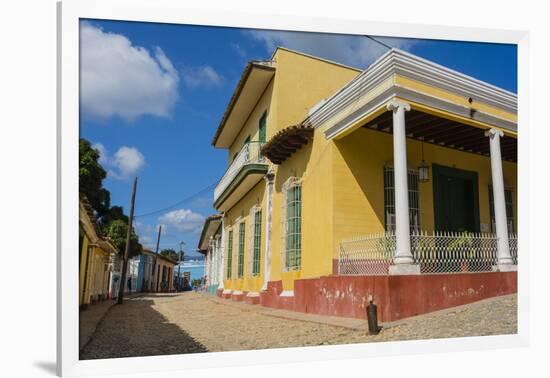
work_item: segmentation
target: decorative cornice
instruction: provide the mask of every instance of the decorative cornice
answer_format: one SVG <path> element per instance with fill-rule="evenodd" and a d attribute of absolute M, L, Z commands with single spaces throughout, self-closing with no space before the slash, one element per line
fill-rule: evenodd
<path fill-rule="evenodd" d="M 433 108 L 459 116 L 477 121 L 482 122 L 515 132 L 517 132 L 517 124 L 508 120 L 502 119 L 489 114 L 478 111 L 474 111 L 470 108 L 453 103 L 419 92 L 406 88 L 398 86 L 392 86 L 353 112 L 336 123 L 325 131 L 325 137 L 329 139 L 333 138 L 345 130 L 395 97 L 412 102 L 423 104 Z"/>
<path fill-rule="evenodd" d="M 471 98 L 478 102 L 487 104 L 510 113 L 517 113 L 517 96 L 510 92 L 419 57 L 397 49 L 393 49 L 376 61 L 367 69 L 333 95 L 309 116 L 303 122 L 311 125 L 316 128 L 320 126 L 376 87 L 385 80 L 395 75 L 399 75 L 466 97 Z M 508 126 L 503 127 L 515 131 L 516 127 L 514 122 L 503 120 Z M 485 121 L 492 116 L 474 110 Z M 471 108 L 463 107 L 469 113 L 473 112 Z M 462 106 L 453 104 L 458 107 Z"/>

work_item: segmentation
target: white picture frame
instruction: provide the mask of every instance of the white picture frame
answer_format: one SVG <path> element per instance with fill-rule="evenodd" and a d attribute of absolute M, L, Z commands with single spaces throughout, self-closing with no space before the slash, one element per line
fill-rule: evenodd
<path fill-rule="evenodd" d="M 369 356 L 384 356 L 404 354 L 445 352 L 526 346 L 528 342 L 528 301 L 529 281 L 528 277 L 529 253 L 522 252 L 522 262 L 518 268 L 518 334 L 510 335 L 368 344 L 362 344 L 266 350 L 124 358 L 80 361 L 78 343 L 78 256 L 74 252 L 78 247 L 78 170 L 79 102 L 79 19 L 83 18 L 269 29 L 378 35 L 385 36 L 507 43 L 518 44 L 518 130 L 522 137 L 518 139 L 518 197 L 521 204 L 518 213 L 519 249 L 529 251 L 529 220 L 527 214 L 529 200 L 523 183 L 529 182 L 529 157 L 528 153 L 529 125 L 527 76 L 529 39 L 528 32 L 373 22 L 362 20 L 328 19 L 305 16 L 301 17 L 254 13 L 217 11 L 188 7 L 185 3 L 168 0 L 154 1 L 136 0 L 130 1 L 114 0 L 109 2 L 64 2 L 58 4 L 58 133 L 58 247 L 58 304 L 57 368 L 60 375 L 73 376 L 171 371 L 204 367 L 223 367 L 273 363 L 362 358 Z"/>

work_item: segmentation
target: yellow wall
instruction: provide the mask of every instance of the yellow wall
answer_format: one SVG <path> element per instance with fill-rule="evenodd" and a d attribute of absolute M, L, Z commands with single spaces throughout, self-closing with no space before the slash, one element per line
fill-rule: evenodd
<path fill-rule="evenodd" d="M 266 198 L 266 191 L 264 179 L 252 189 L 234 206 L 230 210 L 226 212 L 224 220 L 224 227 L 226 231 L 225 249 L 225 259 L 223 267 L 224 271 L 224 278 L 226 278 L 227 268 L 227 252 L 228 234 L 229 230 L 233 229 L 232 268 L 232 279 L 224 279 L 224 287 L 227 289 L 244 291 L 259 292 L 263 283 L 265 251 Z M 251 223 L 255 220 L 250 218 L 250 210 L 255 206 L 262 206 L 261 251 L 260 276 L 253 277 L 249 269 L 248 261 L 253 252 L 249 243 L 250 239 Z M 245 221 L 244 266 L 243 278 L 237 278 L 238 257 L 239 253 L 239 222 Z"/>
<path fill-rule="evenodd" d="M 281 165 L 275 167 L 275 181 L 273 201 L 273 212 L 270 281 L 283 280 L 283 290 L 293 290 L 294 279 L 313 276 L 319 272 L 332 269 L 331 253 L 325 246 L 332 244 L 332 224 L 330 215 L 332 200 L 332 195 L 328 185 L 331 181 L 331 144 L 320 134 Z M 324 99 L 328 98 L 360 73 L 358 71 L 322 61 L 279 48 L 274 56 L 277 66 L 275 85 L 277 92 L 277 121 L 278 130 L 300 123 L 308 115 L 309 109 Z M 302 178 L 302 198 L 309 199 L 302 202 L 302 270 L 286 272 L 282 268 L 283 238 L 282 230 L 283 214 L 283 184 L 292 176 Z"/>
<path fill-rule="evenodd" d="M 83 296 L 84 286 L 86 283 L 86 291 L 89 284 L 90 277 L 89 272 L 85 281 L 85 277 L 87 269 L 90 269 L 86 265 L 88 252 L 89 240 L 84 234 L 83 239 L 82 249 L 80 252 L 81 256 L 80 259 L 79 282 L 79 304 L 81 305 L 89 303 L 89 296 L 85 293 Z M 91 255 L 88 259 L 88 266 L 90 261 Z"/>
<path fill-rule="evenodd" d="M 104 265 L 108 263 L 108 253 L 102 250 L 99 246 L 91 244 L 87 236 L 84 234 L 81 255 L 79 278 L 79 301 L 80 305 L 91 303 L 91 296 L 95 300 L 99 299 L 100 295 L 107 297 L 108 293 L 108 286 L 107 277 L 109 273 Z"/>
<path fill-rule="evenodd" d="M 266 140 L 269 140 L 274 127 L 272 126 L 275 121 L 272 116 L 272 97 L 274 84 L 274 80 L 271 81 L 264 92 L 258 100 L 258 102 L 246 121 L 245 124 L 236 137 L 228 151 L 229 151 L 228 160 L 228 166 L 233 161 L 233 157 L 241 150 L 247 137 L 250 136 L 250 141 L 259 141 L 259 121 L 266 110 L 268 114 L 266 126 Z"/>
<path fill-rule="evenodd" d="M 278 48 L 274 56 L 277 69 L 274 77 L 229 150 L 229 161 L 240 150 L 247 136 L 251 134 L 251 140 L 258 140 L 258 131 L 259 119 L 267 108 L 268 114 L 266 136 L 267 141 L 280 130 L 299 123 L 307 116 L 309 109 L 338 90 L 360 73 L 355 70 Z M 305 274 L 313 274 L 321 269 L 330 269 L 331 262 L 318 256 L 308 255 L 302 257 L 302 272 L 281 272 L 281 232 L 282 186 L 289 176 L 304 176 L 303 195 L 311 199 L 316 198 L 314 202 L 309 202 L 303 212 L 317 211 L 324 217 L 329 216 L 330 206 L 330 191 L 320 191 L 316 188 L 327 184 L 327 172 L 330 168 L 330 145 L 324 138 L 316 138 L 285 163 L 282 171 L 275 165 L 276 177 L 272 206 L 273 210 L 271 248 L 271 264 L 270 281 L 283 280 L 285 290 L 293 290 L 293 279 Z M 233 226 L 233 274 L 237 275 L 238 251 L 238 218 L 242 217 L 246 222 L 245 265 L 245 279 L 224 280 L 225 289 L 248 291 L 259 291 L 263 282 L 265 250 L 266 195 L 265 182 L 262 180 L 226 213 L 225 225 L 227 230 Z M 262 247 L 261 276 L 254 278 L 247 278 L 249 246 L 248 241 L 250 208 L 261 201 L 262 210 Z M 329 255 L 322 246 L 332 242 L 329 222 L 310 222 L 303 236 L 302 249 L 312 248 Z M 312 161 L 317 168 L 311 170 L 306 180 L 305 174 L 307 167 Z M 227 269 L 227 259 L 224 263 L 224 274 Z"/>
<path fill-rule="evenodd" d="M 336 140 L 327 140 L 323 132 L 332 125 L 327 124 L 315 130 L 314 139 L 279 166 L 274 166 L 275 180 L 272 208 L 271 267 L 270 281 L 283 280 L 283 290 L 293 290 L 295 279 L 317 277 L 332 273 L 332 260 L 336 257 L 340 240 L 356 236 L 384 231 L 384 207 L 383 167 L 393 161 L 392 135 L 358 127 Z M 278 71 L 230 149 L 230 158 L 239 151 L 247 135 L 251 135 L 251 140 L 257 140 L 258 122 L 265 109 L 268 109 L 267 140 L 280 130 L 299 123 L 307 116 L 309 109 L 325 98 L 329 97 L 359 73 L 356 71 L 280 49 L 273 55 Z M 227 230 L 233 227 L 232 276 L 237 277 L 239 235 L 238 221 L 246 221 L 245 241 L 244 278 L 224 280 L 224 288 L 234 290 L 259 292 L 263 281 L 265 252 L 266 186 L 263 179 L 225 214 L 226 244 L 228 243 Z M 302 265 L 299 271 L 285 272 L 282 266 L 283 240 L 283 186 L 289 177 L 300 177 L 302 188 Z M 425 143 L 424 148 L 424 160 L 431 167 L 433 163 L 478 172 L 480 224 L 490 224 L 489 206 L 490 158 Z M 248 270 L 250 225 L 249 213 L 251 208 L 259 203 L 262 208 L 262 256 L 260 277 L 249 278 Z M 364 101 L 394 84 L 405 86 L 467 106 L 467 99 L 424 86 L 419 83 L 395 76 L 383 82 L 365 97 Z M 420 184 L 421 228 L 430 232 L 434 226 L 432 170 L 430 168 L 430 182 Z M 514 215 L 517 220 L 517 164 L 503 162 L 506 187 L 513 189 Z M 407 139 L 409 168 L 419 167 L 421 161 L 421 142 Z M 506 114 L 486 104 L 473 102 L 472 107 L 508 120 L 515 120 L 515 115 Z M 225 276 L 227 259 L 223 267 Z"/>
<path fill-rule="evenodd" d="M 300 123 L 308 114 L 309 109 L 324 99 L 328 98 L 360 73 L 356 70 L 348 68 L 299 54 L 283 49 L 278 49 L 273 58 L 276 62 L 275 87 L 277 94 L 277 131 L 290 126 Z"/>

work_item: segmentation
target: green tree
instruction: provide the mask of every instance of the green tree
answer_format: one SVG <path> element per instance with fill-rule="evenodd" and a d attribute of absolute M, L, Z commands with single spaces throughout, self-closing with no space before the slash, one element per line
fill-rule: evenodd
<path fill-rule="evenodd" d="M 103 216 L 107 212 L 110 207 L 110 192 L 102 187 L 102 183 L 107 174 L 103 168 L 98 162 L 100 155 L 98 150 L 93 148 L 88 140 L 81 138 L 79 141 L 79 189 L 80 193 L 85 195 L 93 209 L 96 211 L 99 217 Z"/>
<path fill-rule="evenodd" d="M 160 254 L 163 256 L 168 257 L 175 261 L 178 261 L 179 259 L 179 253 L 174 250 L 175 249 L 167 248 L 169 249 L 164 249 L 160 251 Z"/>
<path fill-rule="evenodd" d="M 118 250 L 122 257 L 125 251 L 126 243 L 126 239 L 128 227 L 128 223 L 121 219 L 116 219 L 109 223 L 109 224 L 106 228 L 106 233 Z M 132 230 L 130 240 L 129 258 L 141 254 L 143 250 L 142 246 L 139 242 L 138 237 L 133 228 Z"/>
<path fill-rule="evenodd" d="M 121 220 L 128 224 L 129 220 L 128 216 L 124 214 L 122 206 L 111 206 L 100 219 L 100 225 L 105 231 L 111 223 L 116 220 Z"/>

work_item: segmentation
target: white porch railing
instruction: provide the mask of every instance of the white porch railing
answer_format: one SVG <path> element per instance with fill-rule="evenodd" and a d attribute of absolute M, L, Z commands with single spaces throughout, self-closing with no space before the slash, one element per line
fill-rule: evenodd
<path fill-rule="evenodd" d="M 233 161 L 218 183 L 214 191 L 214 201 L 218 198 L 235 178 L 243 166 L 250 164 L 259 164 L 267 162 L 266 158 L 262 156 L 261 151 L 264 143 L 256 142 L 248 142 L 243 147 Z"/>
<path fill-rule="evenodd" d="M 497 264 L 497 238 L 494 234 L 474 233 L 440 232 L 411 232 L 411 250 L 415 264 L 420 265 L 420 272 L 428 274 L 478 272 L 491 272 Z M 391 231 L 386 233 L 369 235 L 341 241 L 338 259 L 338 275 L 387 275 L 395 252 L 395 236 Z M 514 264 L 517 264 L 517 235 L 510 235 L 509 241 L 510 249 Z"/>

